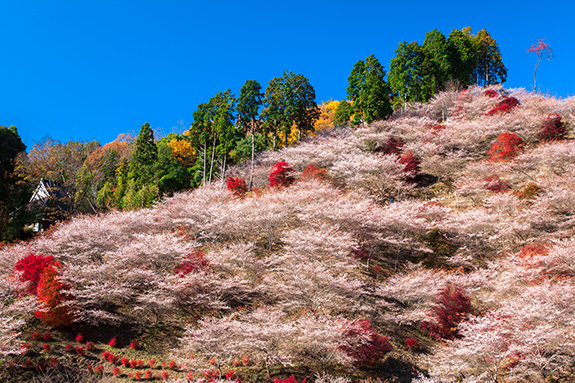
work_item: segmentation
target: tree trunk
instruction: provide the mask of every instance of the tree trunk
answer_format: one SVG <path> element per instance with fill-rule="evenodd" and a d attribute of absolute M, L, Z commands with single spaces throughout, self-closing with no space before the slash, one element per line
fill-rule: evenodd
<path fill-rule="evenodd" d="M 212 153 L 210 166 L 209 181 L 210 182 L 212 181 L 213 163 L 214 163 L 215 153 L 215 148 L 216 138 L 214 134 L 213 142 Z"/>
<path fill-rule="evenodd" d="M 255 125 L 253 120 L 252 122 L 252 152 L 251 157 L 250 176 L 248 190 L 251 191 L 253 182 L 253 170 L 254 166 L 255 150 Z"/>
<path fill-rule="evenodd" d="M 222 183 L 225 183 L 225 179 L 226 165 L 227 154 L 224 154 L 223 162 L 222 167 L 222 176 L 221 174 Z"/>
<path fill-rule="evenodd" d="M 206 178 L 207 154 L 207 141 L 204 141 L 203 160 L 203 184 L 204 186 L 206 182 Z"/>

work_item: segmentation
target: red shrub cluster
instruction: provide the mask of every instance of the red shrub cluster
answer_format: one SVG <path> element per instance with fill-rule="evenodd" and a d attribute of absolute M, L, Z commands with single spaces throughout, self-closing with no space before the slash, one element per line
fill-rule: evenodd
<path fill-rule="evenodd" d="M 76 353 L 81 356 L 85 354 L 85 349 L 82 347 L 80 346 L 76 348 Z"/>
<path fill-rule="evenodd" d="M 286 187 L 292 184 L 295 180 L 294 174 L 294 170 L 289 166 L 287 162 L 283 161 L 275 164 L 272 169 L 269 175 L 269 183 L 271 187 Z"/>
<path fill-rule="evenodd" d="M 491 98 L 495 98 L 499 96 L 499 93 L 496 91 L 492 89 L 491 89 L 484 91 L 484 96 Z"/>
<path fill-rule="evenodd" d="M 449 284 L 434 298 L 435 305 L 431 310 L 430 317 L 430 321 L 426 321 L 422 322 L 423 328 L 429 331 L 430 334 L 438 339 L 453 339 L 457 337 L 457 325 L 466 319 L 471 311 L 471 305 L 469 297 L 466 296 L 461 289 L 456 286 Z"/>
<path fill-rule="evenodd" d="M 134 350 L 139 350 L 140 348 L 140 346 L 138 342 L 134 340 L 130 342 L 130 348 Z"/>
<path fill-rule="evenodd" d="M 248 190 L 248 186 L 244 179 L 241 178 L 236 176 L 231 176 L 226 179 L 227 184 L 226 182 L 227 189 L 231 192 L 236 196 L 241 198 L 244 197 Z"/>
<path fill-rule="evenodd" d="M 121 376 L 122 374 L 122 373 L 119 367 L 115 367 L 112 371 L 112 375 L 116 377 Z"/>
<path fill-rule="evenodd" d="M 399 155 L 400 154 L 405 143 L 405 141 L 401 138 L 391 136 L 393 137 L 389 137 L 386 141 L 377 151 L 382 153 L 385 154 L 395 154 Z"/>
<path fill-rule="evenodd" d="M 109 342 L 108 345 L 112 347 L 116 347 L 117 343 L 117 342 L 116 338 L 112 338 Z"/>
<path fill-rule="evenodd" d="M 532 242 L 522 247 L 517 255 L 519 258 L 526 259 L 530 259 L 536 256 L 544 256 L 548 255 L 550 246 L 547 244 L 539 242 Z"/>
<path fill-rule="evenodd" d="M 275 379 L 274 378 L 273 383 L 299 383 L 293 374 L 289 378 L 283 379 Z M 301 382 L 302 383 L 306 383 L 307 379 L 308 378 L 304 378 Z"/>
<path fill-rule="evenodd" d="M 51 348 L 50 344 L 43 344 L 42 346 L 42 350 L 46 352 L 48 352 L 52 349 Z"/>
<path fill-rule="evenodd" d="M 130 361 L 127 357 L 122 357 L 121 361 L 120 359 L 120 364 L 124 366 L 125 367 L 127 367 L 129 365 Z"/>
<path fill-rule="evenodd" d="M 40 340 L 42 336 L 41 332 L 37 331 L 35 333 L 34 331 L 31 335 L 32 340 L 37 341 L 39 341 Z"/>
<path fill-rule="evenodd" d="M 37 291 L 38 298 L 41 303 L 41 310 L 35 313 L 36 317 L 44 321 L 45 323 L 54 327 L 67 327 L 71 325 L 74 320 L 73 315 L 67 306 L 62 304 L 68 299 L 63 292 L 65 288 L 64 284 L 59 279 L 59 269 L 61 266 L 59 262 L 53 262 L 44 271 L 39 281 Z"/>
<path fill-rule="evenodd" d="M 194 272 L 198 270 L 205 269 L 209 264 L 205 256 L 203 249 L 196 249 L 186 256 L 186 257 L 180 264 L 175 267 L 175 273 L 181 275 L 182 277 L 190 273 Z"/>
<path fill-rule="evenodd" d="M 505 96 L 505 97 L 490 109 L 485 115 L 488 116 L 492 116 L 497 114 L 509 112 L 520 104 L 519 100 L 517 98 L 509 96 Z"/>
<path fill-rule="evenodd" d="M 47 342 L 52 340 L 52 336 L 50 332 L 45 332 L 43 335 L 43 340 Z"/>
<path fill-rule="evenodd" d="M 54 261 L 54 257 L 50 256 L 44 257 L 46 256 L 40 255 L 30 254 L 16 263 L 14 270 L 22 272 L 20 279 L 21 282 L 29 282 L 26 291 L 27 292 L 32 295 L 36 295 L 39 281 L 45 269 Z"/>
<path fill-rule="evenodd" d="M 327 170 L 323 168 L 319 168 L 311 164 L 306 167 L 306 168 L 302 173 L 299 180 L 304 182 L 312 180 L 329 180 L 330 178 L 328 174 L 327 175 Z"/>
<path fill-rule="evenodd" d="M 407 350 L 414 350 L 418 348 L 418 342 L 416 338 L 408 338 L 404 340 Z"/>
<path fill-rule="evenodd" d="M 500 192 L 508 190 L 509 188 L 506 182 L 505 181 L 500 179 L 497 175 L 490 175 L 492 176 L 485 177 L 483 183 L 485 189 L 496 192 Z"/>
<path fill-rule="evenodd" d="M 169 362 L 168 368 L 172 370 L 176 370 L 178 367 L 177 363 L 173 360 Z"/>
<path fill-rule="evenodd" d="M 203 370 L 203 374 L 206 379 L 211 380 L 219 379 L 220 375 L 220 371 L 217 369 L 213 369 L 211 370 Z"/>
<path fill-rule="evenodd" d="M 548 116 L 546 120 L 541 127 L 538 133 L 537 137 L 540 141 L 545 142 L 552 141 L 561 140 L 565 138 L 567 134 L 566 126 L 562 119 L 560 115 L 556 113 L 553 113 Z"/>
<path fill-rule="evenodd" d="M 414 154 L 410 151 L 399 157 L 399 162 L 405 165 L 404 170 L 407 173 L 406 178 L 409 181 L 413 181 L 421 171 L 420 166 L 421 161 L 413 155 Z"/>
<path fill-rule="evenodd" d="M 85 339 L 85 338 L 82 334 L 78 334 L 75 339 L 78 343 L 84 343 Z"/>
<path fill-rule="evenodd" d="M 392 348 L 389 342 L 389 337 L 379 335 L 376 329 L 372 329 L 370 320 L 362 319 L 350 323 L 344 328 L 342 336 L 348 342 L 339 348 L 355 360 L 355 365 L 366 367 L 371 367 L 378 363 Z"/>
<path fill-rule="evenodd" d="M 86 349 L 89 350 L 89 351 L 94 349 L 95 348 L 95 344 L 92 342 L 87 342 L 86 345 Z"/>
<path fill-rule="evenodd" d="M 74 346 L 70 344 L 66 344 L 65 346 L 65 350 L 68 352 L 73 352 L 75 350 Z"/>
<path fill-rule="evenodd" d="M 494 162 L 499 161 L 504 161 L 515 157 L 521 152 L 525 145 L 524 140 L 516 134 L 507 132 L 500 135 L 493 144 L 487 155 L 490 156 L 490 161 Z"/>

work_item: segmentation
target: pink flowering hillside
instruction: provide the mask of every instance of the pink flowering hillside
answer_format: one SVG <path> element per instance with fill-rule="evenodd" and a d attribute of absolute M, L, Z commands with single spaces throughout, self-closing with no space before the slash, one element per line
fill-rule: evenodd
<path fill-rule="evenodd" d="M 76 217 L 43 236 L 0 249 L 0 379 L 19 370 L 38 375 L 38 365 L 55 375 L 67 369 L 91 379 L 202 381 L 226 379 L 232 382 L 312 381 L 341 383 L 368 378 L 401 382 L 529 382 L 575 381 L 575 180 L 574 99 L 556 99 L 528 92 L 491 87 L 441 93 L 425 104 L 414 104 L 386 119 L 355 130 L 349 127 L 329 128 L 293 147 L 261 153 L 255 161 L 251 191 L 244 180 L 250 179 L 251 162 L 230 168 L 230 177 L 166 199 L 147 209 Z M 32 253 L 54 262 L 40 274 L 40 267 L 25 267 Z M 31 332 L 51 332 L 50 338 L 30 337 Z"/>

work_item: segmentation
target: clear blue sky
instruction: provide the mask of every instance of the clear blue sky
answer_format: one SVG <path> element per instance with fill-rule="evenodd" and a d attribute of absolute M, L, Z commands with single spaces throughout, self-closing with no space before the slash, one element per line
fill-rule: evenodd
<path fill-rule="evenodd" d="M 90 1 L 0 0 L 0 125 L 15 125 L 28 149 L 45 135 L 60 140 L 98 140 L 103 144 L 126 132 L 137 133 L 144 121 L 165 134 L 172 131 L 181 132 L 192 122 L 192 115 L 198 104 L 229 88 L 237 95 L 246 79 L 256 79 L 265 87 L 270 80 L 288 70 L 305 75 L 315 88 L 318 101 L 344 98 L 348 75 L 356 61 L 374 53 L 387 70 L 400 41 L 423 41 L 427 32 L 437 27 L 447 36 L 451 30 L 471 26 L 474 32 L 486 28 L 498 43 L 508 70 L 507 87 L 532 88 L 535 56 L 525 52 L 538 39 L 545 38 L 554 50 L 555 58 L 539 65 L 538 83 L 544 92 L 563 97 L 575 94 L 575 77 L 573 73 L 575 46 L 572 24 L 575 7 L 571 1 L 380 1 L 352 0 L 312 1 L 216 1 Z"/>

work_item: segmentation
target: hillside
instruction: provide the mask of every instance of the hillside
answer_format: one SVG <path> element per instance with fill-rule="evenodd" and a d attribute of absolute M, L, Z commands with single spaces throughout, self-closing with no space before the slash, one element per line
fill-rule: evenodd
<path fill-rule="evenodd" d="M 254 172 L 255 189 L 241 197 L 230 192 L 220 181 L 168 198 L 149 209 L 77 217 L 34 240 L 3 248 L 0 254 L 0 381 L 89 381 L 110 380 L 217 379 L 267 382 L 292 375 L 324 383 L 368 379 L 407 382 L 468 382 L 567 381 L 575 379 L 575 142 L 573 136 L 575 98 L 561 100 L 519 90 L 492 88 L 440 93 L 427 104 L 414 104 L 390 118 L 359 129 L 326 129 L 294 147 L 261 153 Z M 273 188 L 267 185 L 271 168 L 283 160 L 292 167 L 295 180 Z M 229 170 L 238 177 L 249 179 L 249 163 Z M 48 331 L 52 339 L 42 339 Z"/>

